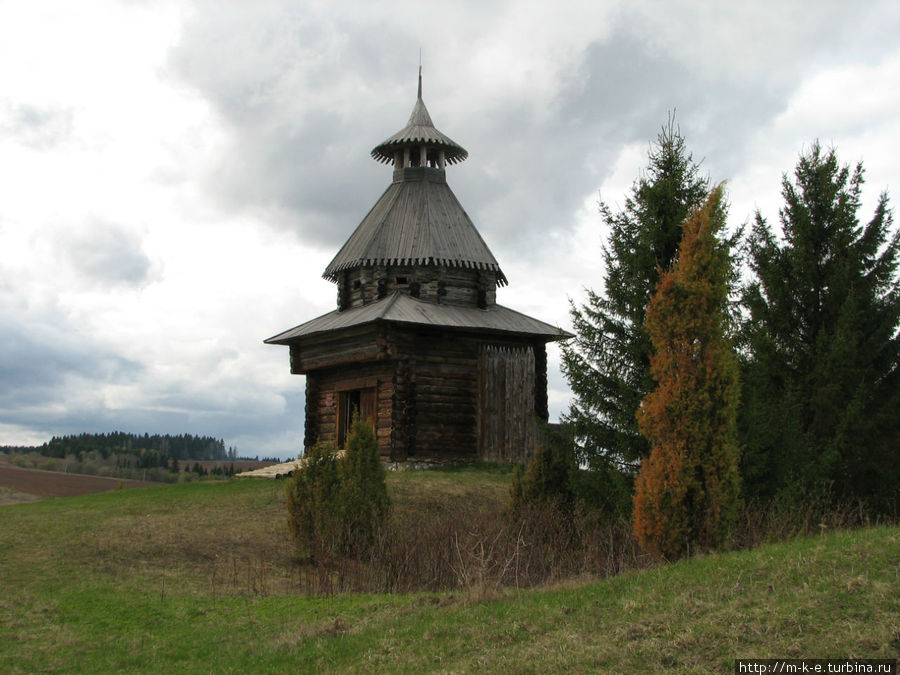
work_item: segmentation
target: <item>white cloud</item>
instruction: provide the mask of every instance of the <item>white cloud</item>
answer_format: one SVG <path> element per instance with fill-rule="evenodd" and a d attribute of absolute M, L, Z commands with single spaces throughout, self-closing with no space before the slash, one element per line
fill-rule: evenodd
<path fill-rule="evenodd" d="M 414 101 L 417 49 L 423 47 L 425 99 L 438 127 L 470 150 L 469 162 L 448 172 L 448 179 L 513 283 L 499 293 L 499 302 L 566 327 L 569 297 L 581 302 L 584 286 L 600 289 L 602 228 L 596 206 L 598 196 L 619 208 L 669 110 L 676 109 L 689 148 L 715 181 L 728 178 L 733 221 L 743 221 L 757 206 L 772 218 L 778 213 L 780 175 L 792 168 L 800 148 L 814 139 L 835 143 L 843 161 L 865 160 L 871 193 L 900 183 L 897 153 L 899 51 L 894 45 L 900 11 L 890 4 L 804 3 L 587 2 L 309 3 L 41 1 L 0 5 L 0 338 L 0 367 L 18 395 L 0 398 L 0 430 L 4 442 L 28 442 L 60 432 L 113 430 L 210 433 L 252 454 L 295 453 L 301 438 L 304 378 L 289 375 L 286 349 L 264 345 L 262 339 L 334 308 L 334 286 L 320 278 L 321 271 L 390 181 L 390 171 L 370 160 L 368 150 L 403 125 Z M 554 416 L 566 407 L 568 392 L 550 347 L 550 405 Z"/>
<path fill-rule="evenodd" d="M 900 133 L 900 93 L 891 84 L 900 78 L 900 51 L 896 50 L 874 64 L 856 63 L 821 69 L 801 84 L 786 102 L 784 110 L 755 135 L 746 164 L 730 182 L 729 190 L 733 200 L 732 218 L 741 221 L 751 217 L 756 208 L 774 224 L 781 204 L 781 177 L 784 172 L 791 176 L 799 154 L 817 140 L 827 146 L 836 146 L 839 159 L 847 165 L 862 161 L 865 167 L 868 184 L 863 191 L 862 219 L 870 217 L 880 191 L 900 186 L 900 159 L 895 151 Z"/>

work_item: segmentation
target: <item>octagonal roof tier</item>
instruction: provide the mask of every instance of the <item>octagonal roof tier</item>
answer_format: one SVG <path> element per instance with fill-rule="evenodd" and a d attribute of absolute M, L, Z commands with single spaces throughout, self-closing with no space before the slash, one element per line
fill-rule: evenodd
<path fill-rule="evenodd" d="M 446 182 L 444 170 L 423 167 L 403 168 L 398 178 L 391 184 L 327 267 L 323 276 L 334 282 L 342 270 L 375 265 L 405 266 L 441 266 L 488 270 L 497 273 L 497 285 L 507 285 L 507 280 L 496 260 L 460 203 Z"/>

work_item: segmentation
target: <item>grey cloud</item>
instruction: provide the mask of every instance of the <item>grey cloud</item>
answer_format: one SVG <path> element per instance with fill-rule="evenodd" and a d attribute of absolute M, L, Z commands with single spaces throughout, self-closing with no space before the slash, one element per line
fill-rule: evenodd
<path fill-rule="evenodd" d="M 757 79 L 735 79 L 725 75 L 701 78 L 692 72 L 689 65 L 657 52 L 632 35 L 618 33 L 610 41 L 592 44 L 585 54 L 584 67 L 588 75 L 583 89 L 572 93 L 564 108 L 580 119 L 590 119 L 590 109 L 602 108 L 603 112 L 598 131 L 611 135 L 621 143 L 652 140 L 666 120 L 670 111 L 674 112 L 696 161 L 705 157 L 714 158 L 717 169 L 727 174 L 712 178 L 719 181 L 739 168 L 745 148 L 741 142 L 769 122 L 784 108 L 790 89 L 799 79 L 799 74 L 792 78 L 783 74 L 778 83 L 770 81 L 764 72 L 757 73 Z"/>
<path fill-rule="evenodd" d="M 148 280 L 151 267 L 150 261 L 142 249 L 140 237 L 118 225 L 102 221 L 92 221 L 75 231 L 64 232 L 58 235 L 54 244 L 60 255 L 70 263 L 81 275 L 94 282 L 105 284 L 115 284 L 138 285 Z"/>
<path fill-rule="evenodd" d="M 697 161 L 702 159 L 713 180 L 727 179 L 741 168 L 747 148 L 741 144 L 780 113 L 801 77 L 832 48 L 870 50 L 851 29 L 853 19 L 865 20 L 868 32 L 885 33 L 870 24 L 871 14 L 829 2 L 812 15 L 802 3 L 786 3 L 780 16 L 762 7 L 723 8 L 712 14 L 691 4 L 624 4 L 606 37 L 589 44 L 581 56 L 577 76 L 562 82 L 556 97 L 541 112 L 513 97 L 464 117 L 435 105 L 425 90 L 436 125 L 470 150 L 470 161 L 448 173 L 448 179 L 488 241 L 505 242 L 495 255 L 529 257 L 546 246 L 548 231 L 564 236 L 574 225 L 571 215 L 611 172 L 619 150 L 624 143 L 652 140 L 673 109 Z M 325 14 L 313 8 L 282 3 L 249 6 L 236 3 L 221 7 L 204 4 L 186 27 L 170 61 L 171 70 L 210 101 L 228 126 L 232 145 L 207 185 L 225 210 L 254 210 L 264 223 L 293 230 L 304 242 L 335 250 L 358 223 L 390 181 L 389 171 L 368 159 L 368 150 L 403 124 L 414 101 L 409 59 L 423 38 L 397 18 L 397 9 L 370 13 L 337 7 Z M 744 44 L 742 49 L 725 51 L 735 63 L 699 69 L 704 54 L 671 48 L 675 44 L 722 46 L 720 33 L 727 28 L 735 33 L 731 44 Z M 457 98 L 465 98 L 466 82 L 458 82 Z M 479 22 L 478 8 L 468 8 L 472 23 Z M 484 12 L 482 24 L 503 19 Z"/>
<path fill-rule="evenodd" d="M 477 129 L 476 144 L 491 157 L 504 158 L 503 174 L 494 179 L 481 174 L 461 175 L 461 192 L 474 196 L 476 223 L 490 240 L 502 241 L 505 251 L 494 251 L 499 257 L 514 256 L 525 258 L 547 252 L 548 232 L 564 234 L 575 225 L 570 215 L 578 209 L 585 196 L 596 190 L 613 167 L 620 147 L 625 143 L 652 138 L 672 108 L 677 105 L 677 94 L 684 89 L 686 74 L 680 65 L 654 56 L 637 38 L 618 32 L 611 40 L 593 43 L 584 51 L 579 69 L 581 75 L 560 91 L 556 99 L 547 103 L 553 114 L 539 119 L 524 110 L 487 111 L 485 118 L 493 122 L 489 127 Z M 588 167 L 588 159 L 592 167 L 606 167 L 597 171 Z"/>
<path fill-rule="evenodd" d="M 652 141 L 672 111 L 686 138 L 688 148 L 716 182 L 737 173 L 748 148 L 742 144 L 783 110 L 793 80 L 785 75 L 779 83 L 751 79 L 735 80 L 724 76 L 699 78 L 687 64 L 662 53 L 623 26 L 607 40 L 592 42 L 582 55 L 579 75 L 549 105 L 556 113 L 536 126 L 525 121 L 515 126 L 515 141 L 495 140 L 490 151 L 503 154 L 510 159 L 504 182 L 467 178 L 466 187 L 477 195 L 475 202 L 480 217 L 476 221 L 489 239 L 503 241 L 507 254 L 526 258 L 547 254 L 548 231 L 565 237 L 576 223 L 569 216 L 579 208 L 585 196 L 596 190 L 614 167 L 619 149 L 627 143 Z M 603 195 L 604 199 L 619 200 L 621 195 Z M 485 137 L 488 148 L 493 141 Z"/>
<path fill-rule="evenodd" d="M 375 165 L 368 156 L 368 150 L 403 124 L 406 114 L 393 118 L 387 112 L 396 102 L 377 93 L 392 90 L 401 66 L 399 53 L 415 53 L 411 38 L 383 31 L 376 37 L 334 17 L 326 19 L 274 4 L 244 8 L 231 5 L 216 15 L 202 14 L 186 26 L 180 43 L 170 56 L 172 72 L 202 93 L 212 103 L 231 133 L 231 148 L 209 180 L 208 189 L 225 210 L 253 210 L 266 224 L 291 229 L 306 242 L 330 248 L 341 244 L 390 181 L 390 173 Z M 396 48 L 384 49 L 386 41 Z M 411 94 L 414 79 L 406 91 Z"/>
<path fill-rule="evenodd" d="M 223 163 L 214 178 L 213 189 L 224 208 L 236 210 L 247 209 L 259 212 L 264 223 L 291 229 L 307 243 L 323 245 L 327 248 L 339 245 L 359 222 L 390 180 L 388 172 L 366 165 L 367 153 L 347 129 L 325 112 L 310 112 L 303 120 L 298 120 L 290 127 L 283 125 L 245 130 L 238 138 L 240 163 Z"/>
<path fill-rule="evenodd" d="M 241 437 L 241 450 L 254 455 L 280 454 L 295 455 L 302 441 L 302 430 L 303 386 L 299 377 L 291 390 L 283 394 L 288 403 L 282 408 L 260 398 L 273 396 L 265 387 L 256 390 L 250 381 L 235 381 L 226 385 L 232 394 L 223 399 L 221 387 L 205 388 L 198 383 L 174 383 L 157 380 L 152 370 L 94 342 L 76 331 L 62 318 L 43 317 L 39 320 L 31 320 L 7 306 L 0 329 L 0 420 L 7 424 L 18 425 L 45 436 L 117 430 L 133 432 L 188 433 L 231 439 Z M 142 394 L 140 402 L 133 407 L 109 408 L 101 397 L 79 396 L 78 391 L 95 391 L 106 384 L 140 384 Z M 226 350 L 219 358 L 227 359 L 233 356 Z"/>
<path fill-rule="evenodd" d="M 390 170 L 371 161 L 367 150 L 402 126 L 414 101 L 413 78 L 403 79 L 409 67 L 403 46 L 415 45 L 417 37 L 383 25 L 373 40 L 371 26 L 359 26 L 337 16 L 319 24 L 297 12 L 255 11 L 248 26 L 237 35 L 230 18 L 204 16 L 186 29 L 172 60 L 173 68 L 213 103 L 231 130 L 232 146 L 208 184 L 224 209 L 253 209 L 267 224 L 289 228 L 306 242 L 336 251 L 390 182 Z M 583 154 L 586 145 L 597 149 L 596 166 L 611 166 L 622 138 L 622 120 L 637 129 L 641 121 L 629 112 L 632 98 L 607 107 L 604 87 L 589 86 L 579 91 L 564 91 L 561 100 L 547 102 L 557 113 L 549 118 L 516 99 L 482 111 L 456 129 L 443 123 L 454 112 L 431 106 L 436 125 L 470 149 L 472 160 L 463 167 L 450 169 L 448 179 L 488 240 L 506 241 L 506 249 L 496 255 L 529 256 L 548 230 L 565 230 L 567 217 L 603 178 L 584 169 Z M 639 44 L 609 44 L 608 51 L 640 57 Z M 599 68 L 588 53 L 584 66 L 590 75 Z M 651 130 L 665 119 L 665 104 L 660 109 Z M 465 83 L 459 82 L 458 97 L 465 98 Z M 619 72 L 622 83 L 635 73 Z"/>
<path fill-rule="evenodd" d="M 51 323 L 44 321 L 38 323 L 25 321 L 20 315 L 17 322 L 7 311 L 7 317 L 0 327 L 0 341 L 3 345 L 0 355 L 0 413 L 6 423 L 26 423 L 31 415 L 31 405 L 39 404 L 44 408 L 52 408 L 52 401 L 63 401 L 67 393 L 67 383 L 73 377 L 99 383 L 127 381 L 141 372 L 142 366 L 92 342 L 69 327 L 61 320 Z"/>
<path fill-rule="evenodd" d="M 402 126 L 414 101 L 412 86 L 403 80 L 408 63 L 400 56 L 416 37 L 384 26 L 374 41 L 371 26 L 356 25 L 342 18 L 313 19 L 296 11 L 252 10 L 248 25 L 234 26 L 240 12 L 231 7 L 231 16 L 199 17 L 185 30 L 171 66 L 215 105 L 231 131 L 232 145 L 208 184 L 225 210 L 251 209 L 270 225 L 289 228 L 307 243 L 336 251 L 390 182 L 389 170 L 370 161 L 367 150 Z M 514 99 L 483 110 L 454 129 L 441 122 L 452 114 L 432 105 L 435 124 L 469 149 L 472 158 L 464 167 L 451 167 L 447 178 L 489 242 L 504 242 L 497 257 L 530 257 L 545 248 L 548 231 L 564 235 L 574 224 L 570 216 L 612 169 L 620 146 L 628 141 L 653 139 L 670 110 L 677 108 L 691 148 L 702 148 L 702 154 L 723 153 L 728 159 L 722 168 L 734 167 L 740 153 L 729 142 L 735 124 L 756 128 L 777 111 L 780 91 L 763 98 L 753 89 L 760 83 L 700 82 L 683 63 L 659 53 L 624 25 L 609 39 L 591 44 L 583 54 L 579 74 L 540 112 Z M 691 115 L 712 103 L 714 118 L 694 122 Z M 694 125 L 705 130 L 693 137 Z"/>

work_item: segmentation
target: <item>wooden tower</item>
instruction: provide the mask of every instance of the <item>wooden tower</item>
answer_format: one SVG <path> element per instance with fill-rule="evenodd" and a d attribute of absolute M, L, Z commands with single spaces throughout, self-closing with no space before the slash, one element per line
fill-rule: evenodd
<path fill-rule="evenodd" d="M 337 284 L 337 309 L 265 340 L 268 344 L 289 345 L 291 373 L 306 375 L 305 447 L 322 441 L 342 448 L 354 412 L 373 422 L 382 454 L 392 459 L 482 459 L 494 461 L 523 461 L 531 455 L 536 441 L 536 419 L 548 419 L 547 397 L 546 342 L 570 337 L 559 329 L 496 303 L 496 289 L 508 282 L 499 265 L 446 182 L 446 166 L 465 160 L 468 152 L 435 128 L 423 101 L 421 72 L 417 100 L 406 126 L 372 150 L 373 159 L 393 166 L 393 181 L 327 267 L 323 276 Z"/>

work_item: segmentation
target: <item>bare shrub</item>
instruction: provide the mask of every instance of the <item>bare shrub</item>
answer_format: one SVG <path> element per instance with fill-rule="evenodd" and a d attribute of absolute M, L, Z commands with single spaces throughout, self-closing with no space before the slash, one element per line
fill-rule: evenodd
<path fill-rule="evenodd" d="M 328 595 L 351 592 L 382 592 L 461 591 L 474 600 L 489 598 L 509 588 L 525 588 L 558 583 L 573 579 L 601 579 L 657 563 L 641 550 L 633 536 L 631 518 L 618 511 L 587 507 L 583 499 L 566 508 L 550 499 L 521 500 L 514 510 L 504 511 L 502 497 L 462 489 L 459 494 L 421 492 L 397 499 L 366 550 L 338 552 L 330 557 L 319 557 L 292 568 L 289 587 L 307 595 Z M 743 506 L 729 547 L 741 549 L 839 529 L 867 526 L 874 523 L 860 503 L 835 506 L 832 500 L 810 498 L 799 509 L 794 502 L 749 503 Z"/>
<path fill-rule="evenodd" d="M 305 566 L 300 572 L 297 582 L 303 592 L 317 595 L 347 592 L 403 592 L 465 590 L 476 598 L 488 597 L 504 588 L 520 588 L 552 583 L 575 577 L 605 577 L 646 563 L 631 535 L 630 523 L 620 518 L 606 518 L 596 513 L 578 513 L 564 524 L 560 510 L 523 506 L 514 521 L 491 505 L 459 500 L 447 501 L 414 512 L 397 510 L 391 513 L 368 555 L 364 557 L 342 557 Z"/>
<path fill-rule="evenodd" d="M 37 456 L 32 453 L 26 454 L 11 454 L 9 461 L 12 465 L 23 468 L 36 468 L 35 457 Z"/>
<path fill-rule="evenodd" d="M 746 503 L 740 511 L 736 531 L 732 541 L 732 547 L 742 549 L 753 548 L 763 544 L 788 541 L 798 537 L 823 533 L 827 531 L 865 527 L 877 523 L 897 522 L 897 516 L 890 517 L 883 515 L 873 516 L 865 503 L 861 500 L 836 503 L 829 495 L 812 495 L 804 499 L 774 499 L 766 501 L 756 500 Z"/>

